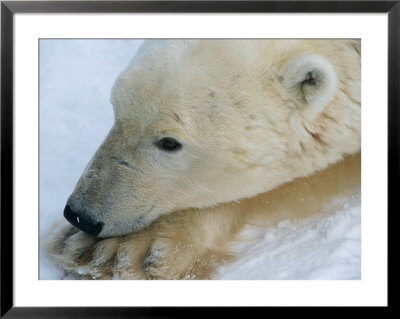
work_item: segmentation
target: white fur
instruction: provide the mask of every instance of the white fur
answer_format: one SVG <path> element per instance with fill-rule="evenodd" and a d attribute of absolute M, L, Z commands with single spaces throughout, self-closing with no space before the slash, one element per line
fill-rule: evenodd
<path fill-rule="evenodd" d="M 350 44 L 343 40 L 156 40 L 145 43 L 114 85 L 111 99 L 116 117 L 115 124 L 82 176 L 68 202 L 71 207 L 104 224 L 100 237 L 119 235 L 140 230 L 160 216 L 175 211 L 193 207 L 201 208 L 257 195 L 295 178 L 308 175 L 341 159 L 344 154 L 357 152 L 360 148 L 360 108 L 359 101 L 360 57 Z M 154 143 L 164 137 L 173 137 L 183 145 L 179 152 L 168 153 L 157 148 Z M 299 86 L 309 72 L 317 72 L 319 77 L 316 85 L 307 85 L 300 91 Z"/>
<path fill-rule="evenodd" d="M 278 222 L 282 218 L 299 218 L 320 212 L 337 198 L 358 195 L 360 184 L 360 155 L 344 155 L 359 153 L 361 144 L 360 69 L 360 42 L 356 40 L 160 40 L 145 43 L 114 85 L 111 99 L 115 113 L 115 124 L 83 173 L 67 204 L 96 221 L 104 223 L 104 227 L 98 239 L 80 232 L 70 225 L 49 237 L 49 249 L 54 260 L 77 277 L 101 279 L 144 279 L 209 278 L 217 265 L 230 259 L 230 244 L 246 223 L 268 225 Z M 159 149 L 154 143 L 164 137 L 173 137 L 183 145 L 179 151 L 167 152 Z"/>

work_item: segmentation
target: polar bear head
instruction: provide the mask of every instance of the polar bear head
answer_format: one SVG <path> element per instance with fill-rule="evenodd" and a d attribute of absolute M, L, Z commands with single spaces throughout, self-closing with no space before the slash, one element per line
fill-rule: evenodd
<path fill-rule="evenodd" d="M 144 43 L 126 69 L 117 79 L 113 88 L 111 100 L 114 108 L 115 120 L 113 127 L 83 173 L 67 203 L 64 215 L 73 225 L 90 234 L 105 237 L 128 234 L 142 229 L 161 215 L 188 208 L 201 208 L 256 195 L 298 177 L 309 175 L 341 159 L 344 154 L 354 153 L 360 150 L 360 42 L 356 40 L 152 40 Z"/>

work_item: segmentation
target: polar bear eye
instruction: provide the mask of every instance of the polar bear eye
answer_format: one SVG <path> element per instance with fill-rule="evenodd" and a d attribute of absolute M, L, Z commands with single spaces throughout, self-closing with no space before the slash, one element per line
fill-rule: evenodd
<path fill-rule="evenodd" d="M 164 151 L 176 151 L 180 149 L 181 149 L 182 146 L 183 145 L 173 138 L 167 137 L 165 137 L 155 142 L 155 145 L 160 149 Z"/>

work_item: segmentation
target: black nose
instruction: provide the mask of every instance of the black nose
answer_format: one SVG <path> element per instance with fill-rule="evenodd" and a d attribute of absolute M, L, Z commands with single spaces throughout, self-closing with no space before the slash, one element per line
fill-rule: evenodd
<path fill-rule="evenodd" d="M 103 223 L 94 221 L 90 219 L 86 216 L 84 216 L 78 212 L 73 211 L 70 207 L 69 205 L 66 205 L 64 212 L 64 217 L 74 226 L 86 233 L 90 235 L 97 236 L 101 231 L 104 224 Z"/>

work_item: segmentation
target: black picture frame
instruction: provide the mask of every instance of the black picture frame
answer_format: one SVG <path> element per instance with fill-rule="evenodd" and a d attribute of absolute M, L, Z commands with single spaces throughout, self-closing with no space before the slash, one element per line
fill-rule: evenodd
<path fill-rule="evenodd" d="M 388 161 L 388 225 L 393 225 L 393 217 L 398 211 L 399 162 L 400 127 L 399 123 L 400 95 L 400 1 L 1 1 L 1 283 L 1 317 L 10 318 L 131 318 L 139 317 L 166 318 L 188 317 L 211 314 L 218 316 L 225 316 L 245 314 L 248 318 L 254 312 L 271 315 L 281 313 L 282 309 L 266 307 L 258 308 L 206 308 L 164 307 L 160 308 L 130 307 L 35 307 L 31 308 L 14 307 L 13 298 L 13 150 L 13 19 L 15 13 L 119 13 L 123 12 L 150 13 L 212 13 L 239 12 L 254 13 L 258 12 L 279 13 L 388 13 Z M 289 310 L 296 311 L 299 316 L 309 308 L 291 308 Z M 388 311 L 393 303 L 389 293 L 388 307 L 379 308 Z M 389 253 L 391 248 L 391 232 L 388 228 Z M 339 308 L 332 308 L 328 311 L 334 315 Z M 314 311 L 326 311 L 326 308 L 313 308 Z M 372 309 L 366 308 L 369 314 Z"/>

